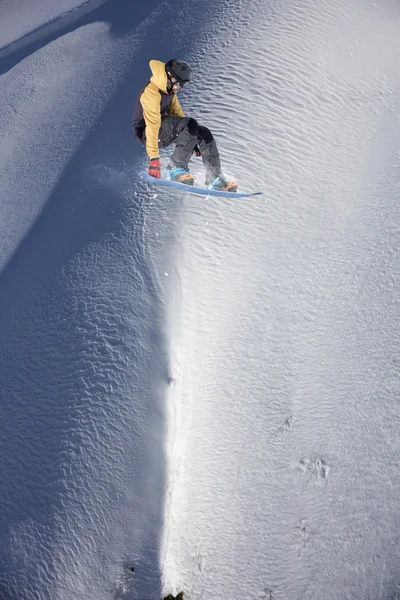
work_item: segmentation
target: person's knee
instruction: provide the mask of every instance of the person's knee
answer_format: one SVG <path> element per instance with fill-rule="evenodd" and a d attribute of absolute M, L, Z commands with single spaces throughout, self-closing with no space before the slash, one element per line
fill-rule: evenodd
<path fill-rule="evenodd" d="M 199 127 L 198 123 L 194 118 L 190 117 L 183 117 L 180 124 L 180 130 L 187 129 L 190 134 L 190 135 L 197 136 Z"/>

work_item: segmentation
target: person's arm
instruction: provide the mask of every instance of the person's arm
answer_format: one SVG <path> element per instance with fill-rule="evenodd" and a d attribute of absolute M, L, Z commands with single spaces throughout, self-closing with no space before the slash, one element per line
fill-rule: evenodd
<path fill-rule="evenodd" d="M 160 92 L 149 84 L 145 89 L 140 99 L 141 104 L 143 108 L 143 112 L 146 128 L 146 151 L 150 159 L 154 159 L 159 157 L 158 139 L 161 122 L 161 111 L 160 113 L 161 96 Z"/>
<path fill-rule="evenodd" d="M 176 116 L 183 117 L 185 116 L 183 111 L 180 105 L 176 94 L 174 94 L 173 97 L 171 105 L 168 112 L 169 116 Z"/>

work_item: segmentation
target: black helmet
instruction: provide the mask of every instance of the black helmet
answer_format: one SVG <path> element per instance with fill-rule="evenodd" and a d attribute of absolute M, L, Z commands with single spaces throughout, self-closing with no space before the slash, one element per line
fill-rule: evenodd
<path fill-rule="evenodd" d="M 183 86 L 191 79 L 192 70 L 189 65 L 185 62 L 180 60 L 174 59 L 170 59 L 165 65 L 166 73 L 172 76 Z"/>

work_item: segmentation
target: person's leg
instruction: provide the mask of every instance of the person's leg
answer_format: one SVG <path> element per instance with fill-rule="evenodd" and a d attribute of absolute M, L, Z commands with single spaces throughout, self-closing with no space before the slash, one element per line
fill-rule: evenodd
<path fill-rule="evenodd" d="M 175 127 L 175 149 L 170 159 L 171 165 L 175 168 L 182 168 L 188 170 L 189 163 L 198 140 L 198 125 L 195 119 L 188 117 L 168 117 L 171 118 L 175 118 L 179 119 Z"/>
<path fill-rule="evenodd" d="M 232 181 L 225 180 L 221 173 L 221 164 L 217 145 L 211 132 L 208 128 L 199 125 L 195 119 L 188 117 L 176 117 L 172 116 L 163 118 L 160 129 L 159 138 L 160 147 L 165 147 L 175 142 L 175 149 L 171 157 L 169 169 L 183 169 L 188 172 L 188 166 L 196 144 L 200 151 L 205 169 L 205 184 L 208 185 L 218 178 L 215 189 L 222 189 L 235 191 L 238 185 Z M 194 180 L 190 174 L 190 180 L 185 181 L 191 184 Z"/>
<path fill-rule="evenodd" d="M 217 177 L 221 174 L 221 164 L 217 145 L 211 132 L 208 128 L 198 125 L 198 131 L 197 144 L 199 148 L 205 169 L 205 184 L 208 185 Z"/>
<path fill-rule="evenodd" d="M 188 169 L 188 165 L 196 145 L 198 145 L 206 171 L 206 183 L 210 183 L 214 179 L 221 174 L 221 166 L 218 149 L 214 138 L 211 132 L 208 128 L 199 125 L 195 119 L 188 117 L 173 117 L 165 117 L 162 121 L 159 136 L 159 142 L 161 147 L 166 147 L 173 142 L 176 144 L 174 152 L 171 158 L 171 163 L 174 167 Z"/>
<path fill-rule="evenodd" d="M 230 191 L 235 192 L 238 187 L 237 183 L 233 181 L 230 181 L 223 176 L 221 170 L 221 163 L 218 150 L 217 145 L 211 132 L 208 128 L 198 125 L 198 140 L 197 144 L 200 151 L 205 169 L 205 185 L 209 187 L 212 183 L 212 189 L 223 191 Z"/>
<path fill-rule="evenodd" d="M 162 121 L 159 132 L 159 143 L 160 147 L 166 147 L 175 142 L 175 148 L 167 168 L 169 178 L 180 183 L 184 183 L 192 186 L 194 182 L 194 178 L 189 172 L 189 162 L 193 153 L 197 140 L 197 123 L 194 119 L 187 117 L 168 116 L 162 119 Z"/>

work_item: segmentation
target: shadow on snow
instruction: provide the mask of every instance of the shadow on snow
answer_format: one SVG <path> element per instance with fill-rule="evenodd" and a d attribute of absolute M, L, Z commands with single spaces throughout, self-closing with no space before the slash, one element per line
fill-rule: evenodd
<path fill-rule="evenodd" d="M 0 74 L 4 74 L 26 58 L 53 41 L 83 26 L 97 22 L 110 23 L 110 34 L 121 38 L 139 24 L 160 4 L 161 0 L 150 0 L 146 2 L 132 2 L 132 0 L 108 0 L 102 5 L 79 18 L 80 8 L 56 19 L 52 23 L 46 24 L 0 50 Z"/>
<path fill-rule="evenodd" d="M 163 316 L 162 305 L 143 241 L 146 201 L 149 197 L 145 187 L 131 175 L 144 152 L 134 140 L 129 123 L 136 93 L 148 76 L 148 60 L 174 54 L 176 40 L 171 39 L 169 47 L 157 48 L 154 37 L 145 42 L 130 71 L 99 119 L 94 131 L 84 141 L 69 163 L 42 212 L 0 275 L 0 436 L 3 469 L 0 484 L 2 507 L 0 518 L 0 595 L 8 600 L 52 599 L 52 575 L 43 582 L 44 564 L 50 573 L 60 568 L 52 548 L 68 526 L 68 514 L 87 510 L 70 493 L 77 481 L 89 486 L 97 486 L 95 452 L 104 440 L 114 439 L 103 425 L 109 419 L 124 432 L 126 419 L 131 421 L 124 462 L 127 471 L 142 471 L 135 479 L 136 493 L 145 505 L 149 470 L 153 469 L 154 493 L 147 509 L 150 522 L 145 524 L 146 538 L 142 543 L 139 556 L 135 556 L 135 539 L 131 540 L 132 556 L 121 556 L 127 546 L 126 540 L 109 539 L 124 565 L 135 560 L 135 580 L 123 598 L 159 598 L 161 594 L 159 547 L 162 524 L 165 481 L 164 467 L 162 386 L 168 384 L 168 360 L 162 328 Z M 100 309 L 96 332 L 86 331 L 88 311 L 103 299 L 80 280 L 79 268 L 84 254 L 97 243 L 106 243 L 111 254 L 122 251 L 128 274 L 127 289 L 135 296 L 132 302 L 128 292 L 114 309 L 111 302 L 105 324 Z M 109 21 L 113 34 L 122 36 L 135 28 L 160 2 L 136 3 L 133 11 L 131 0 L 116 0 L 105 4 L 69 27 L 11 54 L 0 61 L 3 73 L 53 39 L 87 23 L 99 20 Z M 104 482 L 97 504 L 97 527 L 104 525 L 104 536 L 120 518 L 113 510 L 119 494 L 130 494 L 128 476 L 123 486 L 113 488 L 113 479 Z M 121 401 L 117 416 L 108 401 L 110 394 L 116 394 Z M 120 169 L 123 184 L 113 185 L 107 179 Z M 127 379 L 120 369 L 129 369 L 132 380 L 130 387 L 117 387 Z M 137 351 L 143 346 L 143 330 L 135 326 L 145 322 L 145 353 Z M 128 197 L 128 186 L 137 190 L 137 202 Z M 130 462 L 144 456 L 148 462 L 143 465 Z M 121 306 L 133 319 L 120 318 Z M 144 419 L 149 438 L 140 434 Z M 127 511 L 134 511 L 136 505 L 126 500 Z M 118 287 L 116 283 L 116 294 L 110 298 L 118 302 Z M 98 178 L 95 165 L 103 165 Z M 125 523 L 126 537 L 130 534 L 129 523 Z M 113 593 L 121 598 L 118 585 Z M 110 341 L 109 329 L 117 341 Z M 104 585 L 111 582 L 104 574 Z M 101 581 L 101 571 L 94 575 Z"/>

